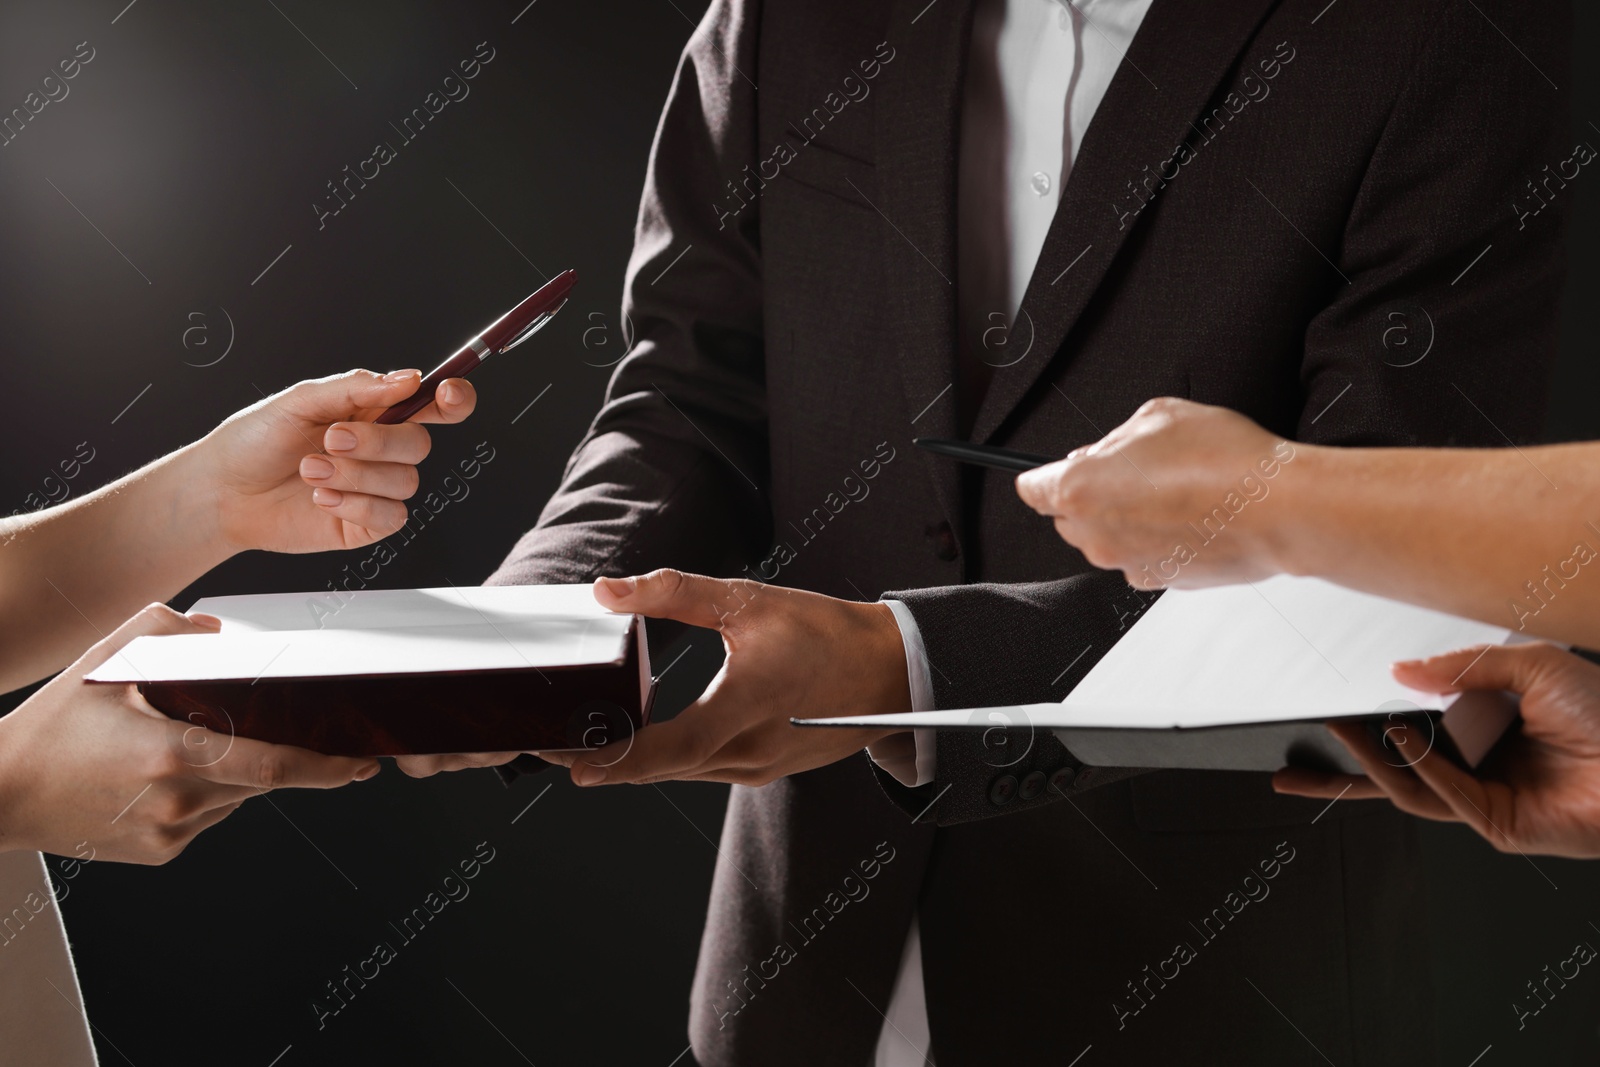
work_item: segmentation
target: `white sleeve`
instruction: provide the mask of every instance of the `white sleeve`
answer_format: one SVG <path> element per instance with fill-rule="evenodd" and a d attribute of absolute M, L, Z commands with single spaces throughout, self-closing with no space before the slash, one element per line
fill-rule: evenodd
<path fill-rule="evenodd" d="M 868 747 L 868 756 L 880 767 L 902 784 L 912 788 L 933 782 L 936 765 L 935 732 L 930 729 L 917 729 L 892 735 Z M 912 711 L 934 710 L 934 700 L 926 651 L 913 615 L 902 601 L 883 601 L 893 613 L 901 633 L 906 659 Z"/>

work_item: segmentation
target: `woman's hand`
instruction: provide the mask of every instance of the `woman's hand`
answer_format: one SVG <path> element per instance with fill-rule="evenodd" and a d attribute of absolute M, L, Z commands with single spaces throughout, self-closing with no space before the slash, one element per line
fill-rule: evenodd
<path fill-rule="evenodd" d="M 1265 577 L 1281 569 L 1274 560 L 1281 519 L 1267 499 L 1285 465 L 1293 463 L 1300 447 L 1277 437 L 1236 412 L 1179 399 L 1161 398 L 1150 401 L 1102 440 L 1016 478 L 1017 493 L 1028 506 L 1054 521 L 1057 532 L 1097 567 L 1121 570 L 1136 588 L 1189 587 L 1231 583 Z"/>
<path fill-rule="evenodd" d="M 1399 809 L 1427 819 L 1465 823 L 1500 850 L 1583 858 L 1600 858 L 1600 667 L 1548 644 L 1527 645 L 1466 649 L 1426 660 L 1396 664 L 1394 674 L 1404 685 L 1425 692 L 1447 693 L 1465 689 L 1503 689 L 1521 694 L 1521 730 L 1485 761 L 1478 776 L 1463 770 L 1436 751 L 1403 760 L 1382 751 L 1361 723 L 1342 723 L 1330 727 L 1367 770 L 1367 777 L 1336 775 L 1289 768 L 1275 774 L 1273 787 L 1280 792 L 1332 799 L 1348 788 L 1348 798 L 1388 796 Z M 1401 753 L 1406 740 L 1425 741 L 1401 735 Z"/>
<path fill-rule="evenodd" d="M 218 628 L 211 616 L 185 617 L 161 605 L 150 605 L 0 721 L 0 851 L 24 848 L 71 856 L 86 841 L 97 858 L 156 865 L 177 856 L 198 833 L 226 817 L 248 798 L 278 787 L 331 788 L 370 777 L 380 769 L 376 760 L 324 756 L 301 749 L 222 735 L 170 719 L 148 705 L 132 685 L 88 684 L 81 679 L 138 635 L 206 632 Z"/>
<path fill-rule="evenodd" d="M 432 447 L 429 433 L 420 423 L 456 423 L 468 417 L 475 407 L 475 390 L 462 378 L 441 382 L 435 401 L 406 424 L 380 426 L 370 421 L 386 408 L 413 395 L 420 383 L 420 372 L 411 369 L 384 375 L 357 370 L 328 378 L 299 383 L 229 418 L 192 448 L 201 484 L 214 499 L 218 535 L 232 551 L 252 549 L 297 553 L 364 547 L 402 528 L 408 514 L 404 502 L 418 490 L 417 466 Z"/>

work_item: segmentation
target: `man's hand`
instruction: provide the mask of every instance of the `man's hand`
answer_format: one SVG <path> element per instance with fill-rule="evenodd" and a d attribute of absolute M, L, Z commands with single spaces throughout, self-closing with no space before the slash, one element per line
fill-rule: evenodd
<path fill-rule="evenodd" d="M 85 842 L 99 859 L 147 864 L 163 864 L 180 853 L 194 837 L 236 810 L 244 801 L 277 787 L 332 788 L 370 777 L 380 769 L 376 760 L 326 756 L 298 748 L 227 736 L 168 718 L 145 702 L 134 686 L 84 683 L 83 676 L 107 660 L 137 635 L 215 632 L 219 621 L 206 615 L 185 617 L 162 605 L 151 605 L 88 651 L 83 657 L 0 721 L 0 851 L 26 848 L 70 856 Z"/>
<path fill-rule="evenodd" d="M 886 605 L 857 603 L 746 580 L 723 580 L 662 570 L 638 578 L 600 579 L 595 584 L 596 599 L 611 610 L 673 620 L 720 632 L 727 655 L 724 666 L 702 696 L 674 718 L 589 753 L 545 753 L 544 758 L 569 766 L 575 784 L 647 783 L 671 779 L 710 780 L 756 786 L 845 758 L 893 731 L 794 728 L 788 719 L 794 715 L 842 715 L 911 711 L 904 645 L 892 613 Z"/>
<path fill-rule="evenodd" d="M 464 379 L 443 381 L 433 402 L 410 421 L 397 425 L 377 425 L 371 421 L 384 409 L 413 395 L 421 382 L 420 372 L 411 370 L 382 375 L 358 369 L 333 377 L 297 384 L 233 416 L 191 448 L 201 487 L 215 502 L 219 537 L 234 551 L 253 549 L 298 553 L 363 547 L 399 530 L 407 518 L 406 500 L 418 490 L 417 464 L 428 454 L 432 441 L 423 423 L 455 423 L 469 417 L 475 405 L 475 392 Z"/>
<path fill-rule="evenodd" d="M 1528 645 L 1467 649 L 1428 659 L 1397 664 L 1393 673 L 1405 686 L 1424 691 L 1446 693 L 1466 689 L 1504 689 L 1521 694 L 1522 729 L 1479 767 L 1485 778 L 1468 773 L 1437 752 L 1401 759 L 1383 752 L 1360 723 L 1341 723 L 1330 727 L 1367 770 L 1367 778 L 1288 769 L 1276 773 L 1273 787 L 1280 792 L 1332 799 L 1348 788 L 1347 798 L 1389 797 L 1399 809 L 1430 820 L 1464 822 L 1501 851 L 1531 852 L 1576 858 L 1600 858 L 1600 668 L 1552 645 Z M 1401 734 L 1399 752 L 1408 752 L 1404 741 L 1423 742 Z"/>
<path fill-rule="evenodd" d="M 1274 561 L 1274 544 L 1283 518 L 1266 499 L 1284 465 L 1293 462 L 1297 448 L 1234 412 L 1181 399 L 1159 398 L 1143 404 L 1135 414 L 1096 443 L 1073 451 L 1064 459 L 1019 475 L 1015 489 L 1028 506 L 1053 521 L 1057 532 L 1098 568 L 1121 570 L 1135 588 L 1192 587 L 1231 583 L 1265 577 L 1281 569 Z"/>

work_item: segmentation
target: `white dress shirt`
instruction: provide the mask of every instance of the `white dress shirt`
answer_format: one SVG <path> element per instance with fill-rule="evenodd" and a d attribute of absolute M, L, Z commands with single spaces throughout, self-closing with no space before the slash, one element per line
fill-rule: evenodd
<path fill-rule="evenodd" d="M 0 1066 L 96 1067 L 96 1057 L 69 948 L 51 881 L 37 851 L 13 851 L 0 854 L 0 969 Z"/>
<path fill-rule="evenodd" d="M 1004 363 L 982 347 L 984 331 L 1015 319 L 1087 127 L 1150 6 L 1151 0 L 977 0 L 963 97 L 958 172 L 958 317 L 962 357 Z M 912 921 L 873 1067 L 924 1067 L 932 1064 L 918 925 Z M 933 781 L 935 768 L 933 731 L 902 733 L 868 749 L 873 760 L 905 785 L 920 785 Z M 910 611 L 902 603 L 890 601 L 904 641 L 913 710 L 932 710 L 934 704 L 924 644 Z"/>

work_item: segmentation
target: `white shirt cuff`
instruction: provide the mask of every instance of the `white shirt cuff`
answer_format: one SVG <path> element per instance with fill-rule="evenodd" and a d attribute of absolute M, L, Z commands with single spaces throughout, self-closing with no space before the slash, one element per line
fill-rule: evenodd
<path fill-rule="evenodd" d="M 917 729 L 891 735 L 867 748 L 868 755 L 876 764 L 905 786 L 916 787 L 934 781 L 936 766 L 935 730 Z M 934 710 L 934 700 L 929 664 L 920 631 L 910 610 L 902 601 L 888 600 L 883 602 L 891 609 L 901 633 L 906 659 L 911 707 L 914 712 Z"/>

